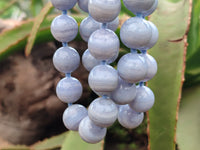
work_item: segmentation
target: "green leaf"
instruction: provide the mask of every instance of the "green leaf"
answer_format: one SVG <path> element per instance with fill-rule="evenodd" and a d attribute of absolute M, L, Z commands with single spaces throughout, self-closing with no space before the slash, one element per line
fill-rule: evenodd
<path fill-rule="evenodd" d="M 63 141 L 64 143 L 65 138 L 67 135 L 67 133 L 64 133 L 57 136 L 55 136 L 49 139 L 43 140 L 45 141 L 39 142 L 37 143 L 30 147 L 33 149 L 36 150 L 49 150 L 54 149 L 61 148 Z"/>
<path fill-rule="evenodd" d="M 77 132 L 69 131 L 69 132 L 62 146 L 62 149 L 60 150 L 102 150 L 103 148 L 103 142 L 96 144 L 89 144 L 85 142 L 82 140 Z"/>
<path fill-rule="evenodd" d="M 8 2 L 4 8 L 0 10 L 0 15 L 1 15 L 8 9 L 14 5 L 12 4 L 14 4 L 19 0 L 13 0 L 9 2 Z"/>
<path fill-rule="evenodd" d="M 193 8 L 191 22 L 191 27 L 189 31 L 188 40 L 189 44 L 187 52 L 186 71 L 186 81 L 185 86 L 190 86 L 193 84 L 199 83 L 200 81 L 198 77 L 198 79 L 196 78 L 200 73 L 200 63 L 199 59 L 200 51 L 200 18 L 200 1 L 198 0 L 193 0 Z"/>
<path fill-rule="evenodd" d="M 45 18 L 48 13 L 53 7 L 51 3 L 52 2 L 48 2 L 45 6 L 41 11 L 37 17 L 35 18 L 33 27 L 32 28 L 30 35 L 28 39 L 28 40 L 25 50 L 25 55 L 28 56 L 30 55 L 32 48 L 34 44 L 37 33 L 40 30 L 38 30 L 41 24 Z"/>
<path fill-rule="evenodd" d="M 25 146 L 17 145 L 16 146 L 12 146 L 7 148 L 1 148 L 1 150 L 29 150 L 31 149 Z"/>
<path fill-rule="evenodd" d="M 182 101 L 180 108 L 179 118 L 178 122 L 177 133 L 177 138 L 179 150 L 198 150 L 200 146 L 200 141 L 199 143 L 200 136 L 199 132 L 200 128 L 200 121 L 199 117 L 200 111 L 199 106 L 200 108 L 200 87 L 199 85 L 194 87 L 185 89 L 183 90 Z"/>
<path fill-rule="evenodd" d="M 160 34 L 159 40 L 156 46 L 150 50 L 150 54 L 157 60 L 158 66 L 158 72 L 156 76 L 148 83 L 150 88 L 152 89 L 155 94 L 155 104 L 153 108 L 149 111 L 149 142 L 151 150 L 175 150 L 175 145 L 176 121 L 177 112 L 180 101 L 180 96 L 182 85 L 184 78 L 184 69 L 185 65 L 184 61 L 186 50 L 186 44 L 187 37 L 186 32 L 189 24 L 190 8 L 189 1 L 182 0 L 178 2 L 170 2 L 167 0 L 160 0 L 157 11 L 153 14 L 150 20 L 157 26 Z"/>
<path fill-rule="evenodd" d="M 31 12 L 33 16 L 37 16 L 40 11 L 42 10 L 43 6 L 43 1 L 41 0 L 31 0 Z"/>

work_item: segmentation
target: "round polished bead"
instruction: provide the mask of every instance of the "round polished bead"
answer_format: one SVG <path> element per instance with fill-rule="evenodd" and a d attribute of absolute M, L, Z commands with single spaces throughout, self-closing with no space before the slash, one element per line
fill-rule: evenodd
<path fill-rule="evenodd" d="M 145 82 L 146 82 L 150 80 L 156 75 L 157 71 L 157 62 L 156 61 L 151 55 L 147 54 L 142 54 L 142 56 L 145 60 L 147 65 L 147 73 L 144 80 L 142 81 Z"/>
<path fill-rule="evenodd" d="M 99 29 L 99 27 L 100 29 L 102 24 L 96 21 L 90 16 L 89 16 L 83 20 L 80 25 L 80 34 L 83 40 L 87 42 L 88 42 L 89 38 L 93 32 Z M 108 27 L 107 25 L 108 29 L 109 29 L 113 31 L 114 31 L 118 28 L 119 22 L 119 18 L 117 18 L 113 21 L 108 23 Z"/>
<path fill-rule="evenodd" d="M 117 67 L 118 72 L 121 78 L 125 80 L 126 82 L 131 83 L 136 83 L 145 79 L 145 77 L 147 73 L 147 65 L 143 57 L 136 53 L 131 53 L 124 55 L 119 61 Z"/>
<path fill-rule="evenodd" d="M 119 81 L 117 89 L 114 90 L 111 94 L 111 98 L 116 104 L 125 105 L 123 104 L 128 104 L 132 101 L 133 101 L 136 95 L 136 88 L 135 84 L 128 83 L 122 79 L 120 78 L 119 77 Z"/>
<path fill-rule="evenodd" d="M 65 15 L 59 15 L 61 16 L 57 16 L 53 21 L 51 25 L 51 32 L 55 39 L 61 42 L 69 42 L 73 40 L 76 36 L 78 32 L 78 26 L 76 21 L 72 17 Z"/>
<path fill-rule="evenodd" d="M 81 97 L 83 89 L 81 83 L 76 79 L 71 77 L 67 77 L 63 79 L 58 83 L 58 84 L 56 88 L 56 92 L 59 99 L 64 102 L 67 103 L 73 103 L 75 102 Z"/>
<path fill-rule="evenodd" d="M 153 23 L 149 21 L 149 23 L 152 29 L 152 35 L 151 39 L 144 49 L 147 50 L 153 47 L 157 42 L 159 37 L 159 33 L 157 28 Z"/>
<path fill-rule="evenodd" d="M 78 0 L 78 4 L 80 8 L 81 9 L 86 12 L 88 13 L 88 1 L 90 0 Z"/>
<path fill-rule="evenodd" d="M 149 11 L 153 9 L 152 7 L 155 7 L 156 0 L 123 0 L 125 6 L 136 15 L 138 14 L 142 14 L 144 16 L 149 15 L 154 11 Z M 150 13 L 147 13 L 148 12 Z"/>
<path fill-rule="evenodd" d="M 118 119 L 119 123 L 124 127 L 130 129 L 132 129 L 138 127 L 142 122 L 144 118 L 144 113 L 135 112 L 133 109 L 131 109 L 129 105 L 121 105 L 119 108 Z"/>
<path fill-rule="evenodd" d="M 77 0 L 51 0 L 52 3 L 54 7 L 60 10 L 68 10 L 74 7 L 77 2 Z"/>
<path fill-rule="evenodd" d="M 95 66 L 99 65 L 101 61 L 96 59 L 97 58 L 95 58 L 90 54 L 89 50 L 86 50 L 83 55 L 82 58 L 82 62 L 84 67 L 89 71 L 91 71 Z"/>
<path fill-rule="evenodd" d="M 117 119 L 118 109 L 116 105 L 112 100 L 108 98 L 101 97 L 96 99 L 90 104 L 90 105 L 88 109 L 88 115 L 91 120 L 98 126 L 104 127 L 108 127 L 112 125 L 116 120 Z"/>
<path fill-rule="evenodd" d="M 122 41 L 128 48 L 137 49 L 143 49 L 148 45 L 150 40 L 151 40 L 152 34 L 152 30 L 151 26 L 148 21 L 145 20 L 141 18 L 137 17 L 135 17 L 128 19 L 122 26 L 120 32 L 120 36 Z"/>
<path fill-rule="evenodd" d="M 93 32 L 89 39 L 88 46 L 88 48 L 91 54 L 97 59 L 102 60 L 106 60 L 111 58 L 117 55 L 119 51 L 119 40 L 117 36 L 112 30 L 106 29 L 100 29 L 94 32 Z"/>
<path fill-rule="evenodd" d="M 111 31 L 116 31 L 119 25 L 119 18 L 117 16 L 117 19 L 116 17 L 114 21 L 113 19 L 113 21 L 108 23 L 108 29 L 113 30 Z"/>
<path fill-rule="evenodd" d="M 88 115 L 87 110 L 84 106 L 76 104 L 75 105 L 69 106 L 64 112 L 63 116 L 63 120 L 64 124 L 69 130 L 78 131 L 79 123 L 80 125 L 81 120 L 87 116 Z"/>
<path fill-rule="evenodd" d="M 100 28 L 100 23 L 96 21 L 90 16 L 89 16 L 83 20 L 80 25 L 80 34 L 83 40 L 87 42 L 88 42 L 88 40 L 90 36 L 92 33 Z"/>
<path fill-rule="evenodd" d="M 112 67 L 108 65 L 99 65 L 95 67 L 91 70 L 91 71 L 89 75 L 88 80 L 90 86 L 92 90 L 101 94 L 102 95 L 106 95 L 113 91 L 117 88 L 118 84 L 118 74 L 116 70 Z"/>
<path fill-rule="evenodd" d="M 158 5 L 158 0 L 155 0 L 154 4 L 152 6 L 149 10 L 143 11 L 142 14 L 144 16 L 148 16 L 152 14 L 156 9 Z"/>
<path fill-rule="evenodd" d="M 140 88 L 140 85 L 137 89 L 137 91 L 136 98 L 129 104 L 131 108 L 137 112 L 145 112 L 152 108 L 153 104 L 154 106 L 155 97 L 153 93 L 149 88 L 145 86 L 141 86 Z"/>
<path fill-rule="evenodd" d="M 114 20 L 119 14 L 121 9 L 121 1 L 119 0 L 89 0 L 89 5 L 88 3 L 89 11 L 89 12 L 94 19 L 99 22 L 104 23 L 110 22 Z"/>
<path fill-rule="evenodd" d="M 70 47 L 62 47 L 58 49 L 55 53 L 53 57 L 53 62 L 56 69 L 61 72 L 66 73 L 70 73 L 74 71 L 79 67 L 80 61 L 80 57 L 77 51 L 74 49 Z"/>
<path fill-rule="evenodd" d="M 90 119 L 89 117 L 85 117 L 80 123 L 79 128 L 79 134 L 83 140 L 89 143 L 90 143 L 94 144 L 99 142 L 104 139 L 105 135 L 106 135 L 107 129 L 105 128 L 100 127 L 95 125 Z"/>

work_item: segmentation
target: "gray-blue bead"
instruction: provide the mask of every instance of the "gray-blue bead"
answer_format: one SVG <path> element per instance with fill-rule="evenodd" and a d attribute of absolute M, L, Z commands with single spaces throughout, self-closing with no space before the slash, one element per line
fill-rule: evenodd
<path fill-rule="evenodd" d="M 75 102 L 81 97 L 83 89 L 81 84 L 77 79 L 70 77 L 65 77 L 65 78 L 61 80 L 58 84 L 56 88 L 56 92 L 59 99 L 64 102 L 67 103 L 73 103 Z"/>
<path fill-rule="evenodd" d="M 132 101 L 133 101 L 136 96 L 136 88 L 135 84 L 128 83 L 122 79 L 120 78 L 119 77 L 119 81 L 117 89 L 114 90 L 111 94 L 111 98 L 116 104 L 125 105 L 123 104 L 128 104 Z"/>
<path fill-rule="evenodd" d="M 152 22 L 148 21 L 152 29 L 152 35 L 151 39 L 144 49 L 147 50 L 153 47 L 157 42 L 159 37 L 159 33 L 157 28 Z"/>
<path fill-rule="evenodd" d="M 146 82 L 150 80 L 156 75 L 157 71 L 157 62 L 156 61 L 151 55 L 147 54 L 142 54 L 141 56 L 145 59 L 147 66 L 147 73 L 144 80 L 142 81 L 145 82 Z"/>
<path fill-rule="evenodd" d="M 79 134 L 83 140 L 89 143 L 90 143 L 94 144 L 99 142 L 104 139 L 104 138 L 106 135 L 107 129 L 105 128 L 100 127 L 95 125 L 90 119 L 89 117 L 85 117 L 81 122 L 79 126 Z"/>
<path fill-rule="evenodd" d="M 74 49 L 70 47 L 62 47 L 58 49 L 55 53 L 53 57 L 53 62 L 56 69 L 61 72 L 66 73 L 70 73 L 74 71 L 79 67 L 80 61 L 80 57 L 77 51 Z"/>
<path fill-rule="evenodd" d="M 98 126 L 103 127 L 108 127 L 110 126 L 116 121 L 118 113 L 118 109 L 116 105 L 112 100 L 108 98 L 101 97 L 96 99 L 95 99 L 90 105 L 88 109 L 88 115 L 91 120 Z"/>
<path fill-rule="evenodd" d="M 88 1 L 90 0 L 78 0 L 78 4 L 80 8 L 81 9 L 86 12 L 88 12 Z"/>
<path fill-rule="evenodd" d="M 155 2 L 155 0 L 123 0 L 125 6 L 136 15 L 139 14 L 141 14 L 145 16 L 147 15 L 151 15 L 146 13 L 148 12 L 146 11 L 149 11 L 154 6 Z"/>
<path fill-rule="evenodd" d="M 54 7 L 60 10 L 68 10 L 74 7 L 77 2 L 77 0 L 51 0 L 52 3 Z"/>
<path fill-rule="evenodd" d="M 61 42 L 69 42 L 73 40 L 76 36 L 78 32 L 78 26 L 76 21 L 72 17 L 65 15 L 59 15 L 61 16 L 57 16 L 53 21 L 51 25 L 51 32 L 55 39 Z"/>
<path fill-rule="evenodd" d="M 145 79 L 145 77 L 147 73 L 147 65 L 143 57 L 136 53 L 131 53 L 124 55 L 119 61 L 117 67 L 118 72 L 121 78 L 125 80 L 126 82 L 131 83 L 136 83 Z"/>
<path fill-rule="evenodd" d="M 83 55 L 82 58 L 82 62 L 84 67 L 89 71 L 91 71 L 95 66 L 99 65 L 101 61 L 96 59 L 97 58 L 95 58 L 90 54 L 89 50 L 86 50 Z"/>
<path fill-rule="evenodd" d="M 118 74 L 116 70 L 112 67 L 108 65 L 99 65 L 95 67 L 94 67 L 91 71 L 89 75 L 88 80 L 90 86 L 92 90 L 97 92 L 101 94 L 102 95 L 108 95 L 108 94 L 116 89 L 118 85 Z"/>
<path fill-rule="evenodd" d="M 117 17 L 118 18 L 114 18 L 116 19 L 111 22 L 109 22 L 107 27 L 109 27 L 107 28 L 113 31 L 116 31 L 119 25 L 119 18 Z"/>
<path fill-rule="evenodd" d="M 135 17 L 128 19 L 122 26 L 120 32 L 120 36 L 122 41 L 128 48 L 139 49 L 143 49 L 148 45 L 150 40 L 151 40 L 152 34 L 152 28 L 149 23 L 149 22 L 141 18 L 137 17 Z"/>
<path fill-rule="evenodd" d="M 96 21 L 90 16 L 89 16 L 83 20 L 80 25 L 80 30 L 79 28 L 80 34 L 81 36 L 84 41 L 88 42 L 89 38 L 93 32 L 101 28 L 101 23 L 100 23 Z M 111 31 L 115 31 L 118 27 L 119 23 L 119 19 L 118 16 L 115 20 L 109 23 L 108 24 L 108 29 L 113 30 Z"/>
<path fill-rule="evenodd" d="M 138 127 L 142 122 L 144 118 L 144 113 L 135 112 L 133 109 L 131 109 L 129 105 L 121 105 L 119 108 L 118 119 L 119 123 L 124 127 L 130 129 L 132 129 Z"/>
<path fill-rule="evenodd" d="M 154 106 L 155 98 L 154 94 L 151 90 L 151 89 L 145 86 L 141 86 L 140 88 L 140 85 L 137 89 L 137 91 L 136 98 L 129 104 L 131 108 L 137 112 L 145 112 L 152 108 L 153 104 Z"/>
<path fill-rule="evenodd" d="M 80 25 L 80 34 L 83 40 L 87 42 L 88 42 L 88 40 L 92 33 L 100 28 L 100 23 L 96 21 L 90 16 L 89 16 L 83 20 Z"/>
<path fill-rule="evenodd" d="M 158 5 L 158 0 L 155 0 L 154 4 L 152 6 L 149 10 L 143 11 L 142 14 L 144 16 L 148 16 L 152 14 L 156 9 Z"/>
<path fill-rule="evenodd" d="M 76 104 L 71 106 L 70 106 L 64 111 L 63 116 L 63 120 L 64 124 L 69 130 L 78 131 L 79 123 L 80 125 L 81 120 L 87 116 L 88 114 L 87 110 L 84 106 Z"/>
<path fill-rule="evenodd" d="M 93 32 L 89 39 L 88 46 L 88 48 L 91 54 L 92 55 L 97 59 L 102 60 L 106 60 L 111 58 L 117 55 L 119 51 L 119 40 L 117 36 L 112 30 L 106 29 L 100 29 L 94 32 Z"/>
<path fill-rule="evenodd" d="M 119 14 L 121 9 L 121 1 L 119 0 L 89 0 L 88 6 L 89 10 L 89 12 L 94 19 L 99 22 L 104 23 L 110 22 L 114 20 Z"/>

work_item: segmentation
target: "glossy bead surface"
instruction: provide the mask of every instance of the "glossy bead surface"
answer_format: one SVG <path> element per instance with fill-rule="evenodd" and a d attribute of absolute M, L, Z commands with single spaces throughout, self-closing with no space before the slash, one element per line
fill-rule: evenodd
<path fill-rule="evenodd" d="M 74 7 L 77 2 L 77 0 L 51 0 L 52 3 L 54 7 L 60 10 L 68 10 Z"/>
<path fill-rule="evenodd" d="M 86 12 L 88 12 L 88 1 L 90 0 L 78 0 L 78 4 L 80 8 L 81 9 Z"/>
<path fill-rule="evenodd" d="M 73 40 L 76 36 L 78 32 L 78 26 L 76 21 L 72 17 L 65 15 L 59 15 L 61 16 L 57 16 L 53 21 L 51 25 L 51 32 L 55 39 L 61 42 L 69 42 Z"/>
<path fill-rule="evenodd" d="M 137 112 L 145 112 L 152 108 L 152 107 L 154 104 L 155 98 L 154 94 L 151 90 L 151 89 L 145 86 L 141 86 L 140 88 L 140 85 L 137 89 L 137 91 L 136 98 L 129 104 L 131 108 Z"/>
<path fill-rule="evenodd" d="M 118 74 L 116 70 L 112 67 L 108 65 L 97 65 L 99 66 L 94 67 L 91 71 L 89 75 L 88 80 L 90 86 L 93 91 L 100 92 L 102 95 L 106 95 L 113 91 L 117 88 L 118 84 Z"/>
<path fill-rule="evenodd" d="M 155 0 L 123 0 L 125 6 L 136 15 L 139 14 L 143 14 L 144 16 L 149 15 L 151 14 L 149 10 L 151 10 L 154 5 L 155 8 L 154 4 L 156 3 Z M 150 13 L 147 13 L 148 12 Z"/>
<path fill-rule="evenodd" d="M 91 120 L 98 126 L 104 127 L 108 127 L 112 125 L 116 120 L 117 119 L 118 109 L 116 105 L 112 100 L 108 98 L 101 97 L 96 99 L 90 104 L 90 105 L 88 109 L 88 115 Z"/>
<path fill-rule="evenodd" d="M 142 81 L 145 82 L 146 82 L 150 80 L 156 75 L 157 71 L 157 62 L 156 61 L 151 55 L 147 54 L 142 54 L 142 56 L 145 60 L 147 65 L 147 73 L 144 80 Z"/>
<path fill-rule="evenodd" d="M 88 3 L 89 11 L 89 12 L 94 19 L 99 22 L 104 23 L 110 22 L 114 20 L 119 14 L 121 9 L 121 1 L 119 0 L 89 0 L 89 5 Z"/>
<path fill-rule="evenodd" d="M 132 101 L 133 101 L 136 95 L 136 88 L 135 84 L 128 83 L 123 80 L 124 79 L 119 78 L 119 81 L 117 89 L 114 90 L 111 95 L 111 99 L 117 104 L 124 105 L 124 104 L 128 104 Z"/>
<path fill-rule="evenodd" d="M 124 127 L 130 129 L 132 129 L 138 127 L 142 122 L 144 118 L 144 113 L 140 113 L 136 112 L 132 109 L 131 109 L 129 105 L 121 105 L 119 108 L 118 119 L 119 123 Z"/>
<path fill-rule="evenodd" d="M 99 65 L 101 61 L 96 59 L 97 58 L 95 58 L 90 54 L 89 50 L 86 50 L 83 55 L 82 58 L 82 62 L 84 67 L 89 71 L 91 71 L 95 66 Z"/>
<path fill-rule="evenodd" d="M 153 47 L 157 42 L 159 37 L 159 33 L 157 28 L 153 23 L 149 21 L 149 23 L 152 29 L 152 35 L 151 39 L 144 49 L 147 50 Z"/>
<path fill-rule="evenodd" d="M 70 106 L 64 111 L 63 116 L 63 120 L 64 124 L 69 130 L 78 131 L 79 123 L 80 125 L 81 120 L 87 116 L 88 115 L 87 110 L 84 106 L 76 104 L 71 106 Z"/>
<path fill-rule="evenodd" d="M 56 92 L 59 99 L 64 102 L 67 103 L 73 103 L 75 102 L 81 97 L 83 89 L 81 83 L 76 79 L 71 77 L 69 78 L 70 77 L 65 77 L 65 78 L 61 80 L 58 84 L 56 88 Z"/>
<path fill-rule="evenodd" d="M 119 53 L 119 40 L 117 36 L 112 30 L 106 29 L 100 29 L 94 32 L 93 32 L 89 39 L 88 46 L 88 48 L 91 54 L 97 59 L 102 60 L 106 60 L 111 58 L 115 56 Z"/>
<path fill-rule="evenodd" d="M 94 124 L 90 119 L 89 117 L 85 117 L 80 123 L 79 128 L 79 134 L 83 140 L 89 143 L 90 143 L 94 144 L 99 142 L 104 139 L 105 135 L 106 135 L 107 129 L 105 128 L 99 127 Z"/>
<path fill-rule="evenodd" d="M 80 34 L 83 40 L 87 42 L 88 42 L 89 38 L 93 32 L 99 29 L 100 29 L 102 24 L 96 21 L 90 16 L 89 16 L 83 20 L 80 25 Z M 111 31 L 115 31 L 118 27 L 119 23 L 119 19 L 118 17 L 113 21 L 108 23 L 108 29 L 113 30 Z"/>
<path fill-rule="evenodd" d="M 53 57 L 53 62 L 56 69 L 61 72 L 66 73 L 70 73 L 74 71 L 79 67 L 80 61 L 80 57 L 77 51 L 74 49 L 70 47 L 62 47 L 58 49 L 55 53 Z"/>
<path fill-rule="evenodd" d="M 147 65 L 143 57 L 136 53 L 131 53 L 124 55 L 119 61 L 117 67 L 118 72 L 121 78 L 125 80 L 126 82 L 131 83 L 136 83 L 145 79 L 145 77 L 147 73 Z"/>
<path fill-rule="evenodd" d="M 137 17 L 135 17 L 128 19 L 122 26 L 120 32 L 120 36 L 122 41 L 128 48 L 139 49 L 143 49 L 148 45 L 150 40 L 151 40 L 152 34 L 152 29 L 148 21 L 145 20 L 141 18 Z"/>
<path fill-rule="evenodd" d="M 152 14 L 156 9 L 158 5 L 158 0 L 155 0 L 154 4 L 152 6 L 149 10 L 143 11 L 142 15 L 144 16 L 148 16 Z"/>
<path fill-rule="evenodd" d="M 90 16 L 89 16 L 83 20 L 80 25 L 80 34 L 83 40 L 87 42 L 88 42 L 88 40 L 92 33 L 100 28 L 100 23 L 96 21 Z"/>

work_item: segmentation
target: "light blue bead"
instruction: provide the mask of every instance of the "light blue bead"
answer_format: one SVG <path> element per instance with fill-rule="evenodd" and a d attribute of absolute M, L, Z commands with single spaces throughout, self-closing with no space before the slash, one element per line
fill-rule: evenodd
<path fill-rule="evenodd" d="M 129 107 L 129 105 L 121 105 L 119 108 L 118 119 L 119 123 L 124 127 L 130 129 L 132 129 L 138 127 L 142 122 L 144 118 L 144 113 L 140 113 L 136 112 Z"/>
<path fill-rule="evenodd" d="M 79 126 L 79 133 L 82 139 L 87 142 L 90 143 L 94 144 L 99 142 L 103 140 L 106 135 L 107 129 L 105 128 L 99 127 L 94 124 L 89 118 L 90 117 L 85 117 L 81 122 Z"/>
<path fill-rule="evenodd" d="M 140 88 L 140 85 L 137 89 L 137 91 L 136 98 L 129 104 L 132 109 L 137 112 L 145 112 L 151 109 L 154 104 L 155 100 L 155 97 L 153 93 L 150 88 L 149 88 L 145 86 L 141 86 Z"/>
<path fill-rule="evenodd" d="M 70 47 L 62 47 L 58 49 L 55 53 L 53 57 L 53 61 L 54 65 L 57 70 L 66 74 L 66 73 L 70 73 L 74 71 L 79 67 L 80 61 L 80 57 L 77 51 L 74 49 Z"/>
<path fill-rule="evenodd" d="M 145 82 L 146 82 L 150 80 L 156 75 L 157 71 L 157 62 L 156 61 L 151 55 L 147 54 L 143 54 L 141 55 L 145 60 L 146 62 L 148 67 L 147 68 L 147 73 L 144 80 L 142 81 Z"/>
<path fill-rule="evenodd" d="M 88 80 L 90 86 L 92 90 L 101 94 L 102 95 L 108 95 L 108 94 L 116 89 L 118 85 L 118 74 L 116 70 L 112 67 L 108 65 L 99 65 L 95 67 L 91 70 L 91 71 L 89 75 Z"/>
<path fill-rule="evenodd" d="M 89 16 L 83 20 L 80 25 L 80 34 L 83 40 L 87 42 L 88 42 L 89 38 L 93 32 L 99 29 L 100 27 L 101 29 L 101 23 L 100 23 L 96 21 L 90 16 Z M 115 31 L 118 27 L 119 23 L 119 19 L 118 16 L 115 20 L 109 23 L 108 24 L 108 29 L 109 29 L 113 31 Z"/>
<path fill-rule="evenodd" d="M 78 0 L 78 4 L 80 8 L 81 9 L 86 12 L 88 12 L 88 1 L 90 0 Z"/>
<path fill-rule="evenodd" d="M 147 10 L 142 13 L 144 17 L 145 16 L 148 16 L 152 14 L 156 9 L 158 5 L 158 0 L 155 0 L 154 4 L 152 6 L 149 10 Z"/>
<path fill-rule="evenodd" d="M 90 36 L 92 33 L 100 28 L 100 23 L 96 21 L 90 16 L 89 16 L 83 20 L 80 25 L 80 34 L 83 40 L 87 42 L 88 42 L 88 40 Z"/>
<path fill-rule="evenodd" d="M 122 41 L 128 48 L 137 49 L 142 49 L 142 50 L 148 45 L 150 40 L 151 40 L 152 34 L 152 28 L 148 21 L 145 20 L 141 18 L 137 17 L 135 17 L 128 19 L 122 26 L 120 32 L 120 36 Z"/>
<path fill-rule="evenodd" d="M 76 104 L 74 105 L 73 105 L 69 107 L 64 111 L 63 116 L 63 120 L 64 124 L 69 130 L 78 131 L 79 123 L 80 125 L 81 120 L 87 116 L 88 115 L 87 110 L 84 106 Z"/>
<path fill-rule="evenodd" d="M 133 101 L 136 96 L 136 88 L 135 84 L 132 84 L 128 83 L 122 79 L 120 78 L 119 77 L 119 81 L 117 89 L 113 91 L 111 95 L 111 99 L 117 104 L 124 105 L 124 104 L 128 104 L 132 101 Z"/>
<path fill-rule="evenodd" d="M 110 126 L 116 121 L 118 113 L 118 109 L 116 105 L 112 100 L 108 98 L 101 97 L 96 99 L 90 104 L 90 105 L 88 109 L 88 115 L 91 120 L 98 126 L 104 127 L 108 127 Z"/>
<path fill-rule="evenodd" d="M 56 92 L 59 99 L 64 102 L 67 103 L 73 103 L 75 102 L 81 97 L 83 89 L 81 84 L 77 79 L 70 77 L 71 78 L 67 77 L 63 79 L 58 83 L 58 84 L 56 88 Z"/>
<path fill-rule="evenodd" d="M 106 60 L 111 58 L 115 56 L 119 53 L 119 40 L 117 36 L 112 30 L 106 29 L 100 29 L 94 32 L 93 32 L 89 39 L 88 46 L 88 48 L 91 54 L 92 55 L 97 59 L 102 60 Z"/>
<path fill-rule="evenodd" d="M 77 0 L 51 0 L 52 3 L 54 7 L 60 10 L 68 10 L 74 7 L 77 2 Z"/>
<path fill-rule="evenodd" d="M 95 58 L 90 54 L 89 50 L 86 50 L 83 55 L 82 58 L 82 62 L 84 67 L 89 71 L 91 71 L 95 66 L 99 65 L 101 61 L 96 59 L 97 58 Z"/>
<path fill-rule="evenodd" d="M 151 39 L 144 49 L 147 50 L 153 47 L 157 42 L 159 37 L 159 33 L 157 28 L 152 22 L 148 21 L 152 29 L 152 35 Z"/>
<path fill-rule="evenodd" d="M 110 22 L 114 20 L 119 14 L 121 9 L 121 1 L 119 0 L 89 0 L 88 6 L 89 10 L 89 12 L 94 19 L 99 22 L 104 23 Z"/>
<path fill-rule="evenodd" d="M 153 11 L 152 9 L 155 8 L 155 4 L 157 0 L 123 0 L 125 6 L 136 15 L 139 14 L 141 14 L 145 16 L 149 15 L 154 12 Z"/>
<path fill-rule="evenodd" d="M 145 79 L 147 72 L 147 65 L 143 57 L 142 57 L 138 54 L 132 53 L 131 53 L 124 55 L 119 61 L 117 67 L 118 72 L 121 78 L 125 80 L 126 82 L 131 83 L 136 83 L 141 81 Z"/>
<path fill-rule="evenodd" d="M 53 21 L 51 25 L 51 32 L 55 39 L 61 42 L 69 42 L 73 40 L 76 36 L 78 32 L 78 26 L 76 21 L 72 17 L 65 15 L 59 15 L 61 16 L 57 16 Z"/>
<path fill-rule="evenodd" d="M 108 23 L 108 29 L 113 30 L 111 31 L 116 31 L 119 25 L 119 18 L 117 16 L 117 19 L 116 17 L 114 21 L 113 19 L 113 21 Z"/>

